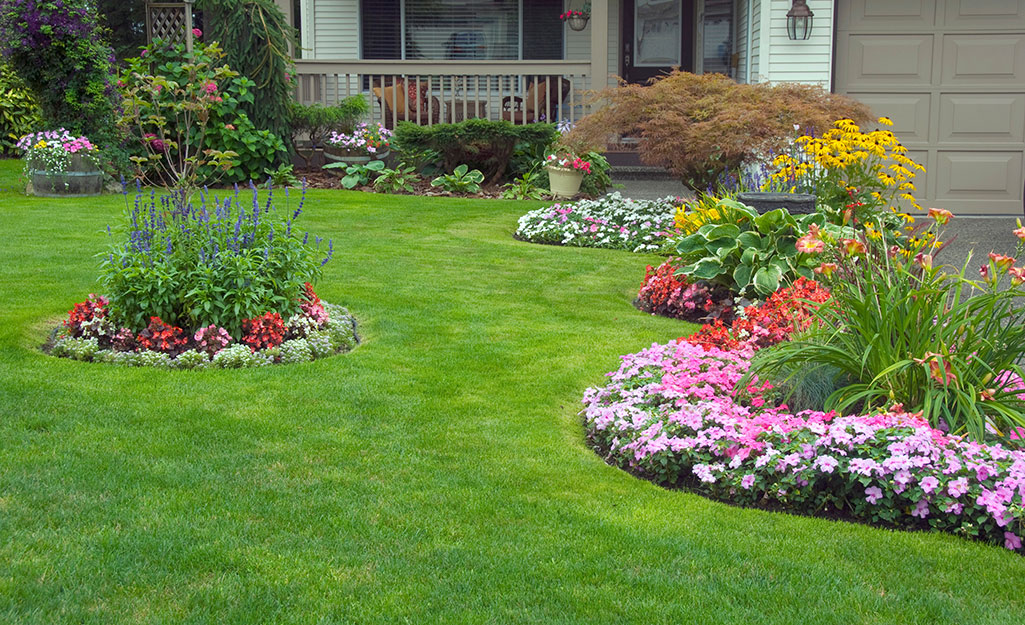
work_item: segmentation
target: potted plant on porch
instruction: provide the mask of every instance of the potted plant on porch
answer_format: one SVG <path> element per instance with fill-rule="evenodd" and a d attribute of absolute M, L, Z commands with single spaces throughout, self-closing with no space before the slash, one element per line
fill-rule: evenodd
<path fill-rule="evenodd" d="M 579 191 L 581 183 L 585 174 L 590 173 L 591 163 L 581 158 L 573 152 L 565 148 L 560 148 L 546 157 L 545 162 L 548 171 L 551 191 L 554 198 L 563 197 L 570 198 L 576 195 Z"/>
<path fill-rule="evenodd" d="M 586 27 L 590 17 L 591 2 L 585 2 L 581 10 L 568 10 L 560 14 L 560 19 L 569 25 L 570 28 L 575 31 L 582 31 Z"/>

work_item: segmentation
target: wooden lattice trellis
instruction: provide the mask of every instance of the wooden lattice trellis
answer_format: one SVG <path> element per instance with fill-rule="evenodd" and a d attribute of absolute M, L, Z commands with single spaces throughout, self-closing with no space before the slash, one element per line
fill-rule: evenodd
<path fill-rule="evenodd" d="M 192 0 L 187 0 L 183 2 L 146 2 L 146 13 L 147 39 L 149 44 L 155 39 L 160 39 L 175 44 L 185 44 L 187 51 L 191 52 L 193 41 L 193 4 Z"/>

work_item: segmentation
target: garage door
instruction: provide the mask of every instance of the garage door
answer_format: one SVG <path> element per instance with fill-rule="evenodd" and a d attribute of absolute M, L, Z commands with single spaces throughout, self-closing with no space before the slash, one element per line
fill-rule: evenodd
<path fill-rule="evenodd" d="M 909 155 L 927 167 L 915 180 L 923 206 L 943 207 L 960 214 L 1022 215 L 1025 184 L 1025 0 L 838 0 L 835 78 L 834 89 L 868 104 L 877 115 L 886 115 L 894 119 L 894 131 L 909 150 Z"/>

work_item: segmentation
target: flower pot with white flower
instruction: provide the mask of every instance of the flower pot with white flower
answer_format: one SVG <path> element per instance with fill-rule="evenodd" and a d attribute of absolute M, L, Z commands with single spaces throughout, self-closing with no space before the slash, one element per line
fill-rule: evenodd
<path fill-rule="evenodd" d="M 352 133 L 341 133 L 333 132 L 325 142 L 324 156 L 326 160 L 348 164 L 365 164 L 372 160 L 383 160 L 390 154 L 390 142 L 393 132 L 379 123 L 372 125 L 360 122 L 354 129 Z"/>
<path fill-rule="evenodd" d="M 82 197 L 99 195 L 103 189 L 103 174 L 99 166 L 99 149 L 84 136 L 76 137 L 64 128 L 56 130 L 36 132 L 22 137 L 16 145 L 24 151 L 25 172 L 30 181 L 29 191 L 34 195 L 45 197 Z"/>
<path fill-rule="evenodd" d="M 550 188 L 553 197 L 573 198 L 579 191 L 584 175 L 590 173 L 591 163 L 580 158 L 572 152 L 559 151 L 546 157 L 545 161 L 549 176 Z"/>

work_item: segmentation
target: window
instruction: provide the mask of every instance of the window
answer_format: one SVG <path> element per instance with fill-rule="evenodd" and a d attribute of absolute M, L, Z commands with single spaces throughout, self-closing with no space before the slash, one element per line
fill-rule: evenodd
<path fill-rule="evenodd" d="M 362 0 L 362 52 L 365 59 L 430 59 L 475 60 L 563 59 L 563 26 L 558 16 L 562 10 L 562 0 Z"/>

